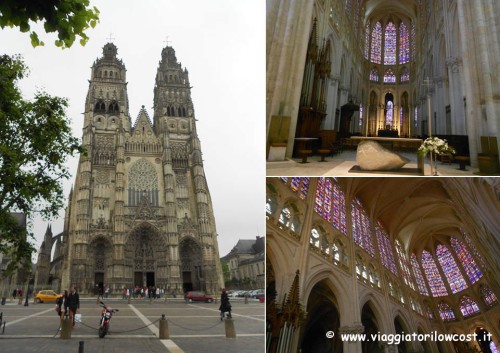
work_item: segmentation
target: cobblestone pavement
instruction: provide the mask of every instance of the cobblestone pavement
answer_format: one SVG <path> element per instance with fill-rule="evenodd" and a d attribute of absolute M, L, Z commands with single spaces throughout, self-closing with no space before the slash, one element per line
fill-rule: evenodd
<path fill-rule="evenodd" d="M 79 346 L 82 341 L 84 352 L 128 353 L 147 352 L 196 353 L 213 352 L 236 353 L 261 353 L 265 351 L 265 304 L 250 300 L 247 305 L 242 301 L 232 300 L 234 326 L 237 338 L 225 338 L 225 324 L 220 319 L 218 304 L 200 303 L 186 303 L 182 300 L 162 299 L 152 301 L 146 300 L 132 300 L 131 305 L 124 300 L 112 299 L 106 300 L 107 305 L 120 310 L 112 317 L 109 334 L 103 339 L 98 338 L 97 331 L 101 309 L 94 298 L 81 299 L 82 322 L 72 330 L 71 339 L 61 339 L 59 333 L 59 320 L 55 311 L 55 304 L 51 303 L 34 304 L 30 303 L 27 307 L 8 300 L 5 306 L 0 306 L 0 310 L 3 314 L 3 322 L 0 328 L 0 352 L 5 353 L 79 353 Z M 158 339 L 159 320 L 163 313 L 167 319 L 170 339 L 162 340 Z"/>

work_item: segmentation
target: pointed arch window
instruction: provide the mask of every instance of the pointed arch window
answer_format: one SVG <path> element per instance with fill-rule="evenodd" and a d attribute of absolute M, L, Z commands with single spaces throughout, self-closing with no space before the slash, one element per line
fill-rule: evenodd
<path fill-rule="evenodd" d="M 381 62 L 382 46 L 382 26 L 380 22 L 377 22 L 374 26 L 372 31 L 371 38 L 372 38 L 371 45 L 371 62 L 378 64 L 382 63 Z"/>
<path fill-rule="evenodd" d="M 464 238 L 467 245 L 471 251 L 475 258 L 478 264 L 482 266 L 484 269 L 485 265 L 484 260 L 477 250 L 472 241 L 472 240 L 468 234 L 462 231 L 462 234 Z"/>
<path fill-rule="evenodd" d="M 432 310 L 428 305 L 426 308 L 426 313 L 428 318 L 432 320 L 434 320 L 434 314 Z"/>
<path fill-rule="evenodd" d="M 463 316 L 466 317 L 474 314 L 479 312 L 480 311 L 478 306 L 476 302 L 469 297 L 465 296 L 460 299 L 460 301 L 459 306 Z"/>
<path fill-rule="evenodd" d="M 375 82 L 379 82 L 379 72 L 376 68 L 372 68 L 370 71 L 370 81 Z"/>
<path fill-rule="evenodd" d="M 281 212 L 278 220 L 280 224 L 281 224 L 285 227 L 290 229 L 293 233 L 298 231 L 298 222 L 293 208 L 285 207 L 284 207 Z"/>
<path fill-rule="evenodd" d="M 455 314 L 451 307 L 447 304 L 444 302 L 442 302 L 438 304 L 438 310 L 440 318 L 444 321 L 448 321 L 456 319 L 455 318 Z"/>
<path fill-rule="evenodd" d="M 416 30 L 415 21 L 412 21 L 411 24 L 411 56 L 415 61 L 416 55 Z"/>
<path fill-rule="evenodd" d="M 410 60 L 410 38 L 408 29 L 404 22 L 402 22 L 399 28 L 399 64 L 404 64 L 409 62 Z"/>
<path fill-rule="evenodd" d="M 485 303 L 489 306 L 492 306 L 498 302 L 497 298 L 493 292 L 488 286 L 484 285 L 482 285 L 480 289 L 481 293 Z"/>
<path fill-rule="evenodd" d="M 370 30 L 370 23 L 367 23 L 365 27 L 365 40 L 364 55 L 367 60 L 370 58 L 370 39 L 371 35 Z"/>
<path fill-rule="evenodd" d="M 410 75 L 409 71 L 407 67 L 404 67 L 402 70 L 401 77 L 400 81 L 403 82 L 408 82 L 410 79 Z"/>
<path fill-rule="evenodd" d="M 463 242 L 456 238 L 452 237 L 450 242 L 453 250 L 468 276 L 471 284 L 475 283 L 482 277 L 482 272 L 478 266 Z"/>
<path fill-rule="evenodd" d="M 290 189 L 298 195 L 300 199 L 304 200 L 307 196 L 308 191 L 310 182 L 310 178 L 308 177 L 296 177 L 290 178 L 282 177 L 281 180 L 286 184 L 287 184 Z"/>
<path fill-rule="evenodd" d="M 398 258 L 401 271 L 403 275 L 404 281 L 408 286 L 414 290 L 415 290 L 415 288 L 411 275 L 407 259 L 402 246 L 398 239 L 396 239 L 395 242 L 396 253 Z"/>
<path fill-rule="evenodd" d="M 393 70 L 391 69 L 389 69 L 385 72 L 383 82 L 386 83 L 395 83 L 396 81 L 396 77 Z"/>
<path fill-rule="evenodd" d="M 346 234 L 346 220 L 345 199 L 343 191 L 335 178 L 318 178 L 316 190 L 314 210 L 330 223 L 337 229 L 344 234 Z"/>
<path fill-rule="evenodd" d="M 313 228 L 311 231 L 310 238 L 310 244 L 317 248 L 319 248 L 321 239 L 320 235 L 317 229 Z"/>
<path fill-rule="evenodd" d="M 95 105 L 94 110 L 95 113 L 105 113 L 106 109 L 104 101 L 100 100 L 98 100 Z"/>
<path fill-rule="evenodd" d="M 423 250 L 421 258 L 421 263 L 430 289 L 433 296 L 434 297 L 444 296 L 448 295 L 447 289 L 445 288 L 444 283 L 442 279 L 436 264 L 431 254 L 427 250 Z"/>
<path fill-rule="evenodd" d="M 352 226 L 352 231 L 355 243 L 368 252 L 372 256 L 374 256 L 374 248 L 370 224 L 369 218 L 367 213 L 365 209 L 358 198 L 355 198 L 351 204 L 351 208 Z"/>
<path fill-rule="evenodd" d="M 436 255 L 445 275 L 450 286 L 450 288 L 453 294 L 463 290 L 467 288 L 467 285 L 449 249 L 445 245 L 439 244 L 436 250 Z"/>
<path fill-rule="evenodd" d="M 386 25 L 385 30 L 385 35 L 384 58 L 384 65 L 396 65 L 396 44 L 397 46 L 396 40 L 397 36 L 396 35 L 396 27 L 392 21 Z"/>
<path fill-rule="evenodd" d="M 378 247 L 381 260 L 383 265 L 393 273 L 393 274 L 397 275 L 397 269 L 388 234 L 386 232 L 380 222 L 378 222 L 375 231 L 378 243 Z"/>
<path fill-rule="evenodd" d="M 418 262 L 416 255 L 413 253 L 410 258 L 410 259 L 412 266 L 414 276 L 416 280 L 419 291 L 422 295 L 430 296 L 427 288 L 421 271 Z"/>
<path fill-rule="evenodd" d="M 111 113 L 118 113 L 119 111 L 119 107 L 116 101 L 112 101 L 114 102 L 111 102 L 108 108 L 108 112 Z"/>

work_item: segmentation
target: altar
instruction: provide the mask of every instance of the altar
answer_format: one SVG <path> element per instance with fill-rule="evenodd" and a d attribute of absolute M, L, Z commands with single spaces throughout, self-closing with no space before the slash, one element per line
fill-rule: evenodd
<path fill-rule="evenodd" d="M 418 150 L 419 146 L 423 143 L 423 139 L 409 138 L 404 138 L 382 137 L 374 137 L 352 136 L 350 138 L 354 145 L 356 145 L 364 141 L 374 141 L 378 143 L 387 149 L 393 151 L 412 152 L 417 153 L 417 168 L 423 175 L 424 171 L 424 159 L 422 155 L 418 155 Z"/>

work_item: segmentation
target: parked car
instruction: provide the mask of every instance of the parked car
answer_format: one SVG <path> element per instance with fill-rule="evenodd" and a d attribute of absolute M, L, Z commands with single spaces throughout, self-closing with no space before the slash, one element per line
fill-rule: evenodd
<path fill-rule="evenodd" d="M 229 297 L 236 297 L 239 291 L 240 290 L 231 290 L 227 291 L 228 298 Z"/>
<path fill-rule="evenodd" d="M 258 289 L 251 292 L 251 297 L 254 298 L 259 299 L 257 298 L 261 297 L 265 295 L 265 293 L 264 289 Z"/>
<path fill-rule="evenodd" d="M 199 291 L 190 291 L 186 293 L 185 297 L 189 302 L 198 301 L 206 302 L 211 303 L 215 300 L 212 296 L 205 294 L 205 292 Z"/>
<path fill-rule="evenodd" d="M 46 302 L 54 302 L 58 299 L 56 298 L 62 297 L 62 294 L 59 294 L 52 290 L 40 290 L 35 296 L 35 301 L 39 303 Z"/>

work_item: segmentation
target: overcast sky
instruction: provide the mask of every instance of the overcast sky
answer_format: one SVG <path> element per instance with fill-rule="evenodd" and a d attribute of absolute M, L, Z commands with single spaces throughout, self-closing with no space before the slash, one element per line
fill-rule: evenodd
<path fill-rule="evenodd" d="M 145 105 L 149 115 L 153 116 L 153 93 L 156 71 L 167 39 L 176 52 L 177 59 L 188 69 L 198 133 L 201 143 L 205 171 L 214 209 L 221 257 L 226 255 L 239 239 L 249 239 L 264 235 L 264 163 L 265 65 L 265 2 L 252 0 L 196 0 L 167 0 L 117 1 L 91 0 L 91 4 L 100 10 L 100 22 L 95 29 L 87 31 L 90 41 L 82 48 L 76 40 L 72 48 L 64 50 L 57 48 L 53 43 L 55 36 L 46 34 L 40 26 L 34 26 L 44 43 L 44 47 L 31 48 L 29 34 L 22 34 L 16 29 L 0 29 L 0 54 L 22 54 L 31 72 L 29 77 L 19 83 L 25 98 L 32 98 L 36 89 L 43 89 L 52 95 L 67 97 L 70 105 L 68 113 L 72 120 L 74 135 L 81 138 L 82 134 L 84 104 L 90 77 L 90 68 L 96 58 L 102 56 L 102 48 L 111 36 L 127 69 L 128 93 L 132 123 L 136 121 L 141 105 Z M 39 246 L 48 223 L 36 218 L 33 229 Z M 66 196 L 74 182 L 78 158 L 67 161 L 73 177 L 65 183 Z M 51 222 L 55 235 L 63 230 L 63 210 L 59 219 Z"/>

